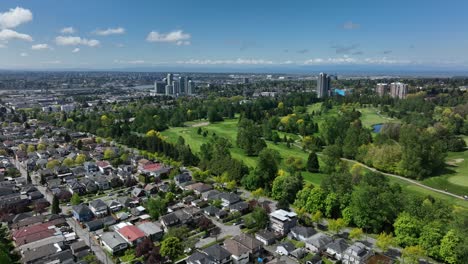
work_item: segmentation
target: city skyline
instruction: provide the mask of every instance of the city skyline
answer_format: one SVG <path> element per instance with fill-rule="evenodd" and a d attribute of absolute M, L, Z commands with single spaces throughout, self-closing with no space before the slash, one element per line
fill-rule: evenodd
<path fill-rule="evenodd" d="M 202 4 L 189 1 L 138 2 L 122 1 L 117 5 L 107 0 L 96 3 L 89 1 L 53 1 L 29 2 L 16 0 L 0 2 L 0 58 L 0 69 L 60 69 L 74 68 L 81 69 L 161 68 L 168 67 L 186 69 L 210 69 L 219 70 L 230 68 L 246 70 L 257 68 L 266 68 L 274 70 L 292 70 L 307 67 L 333 67 L 349 69 L 396 69 L 401 68 L 447 70 L 468 70 L 468 55 L 465 51 L 468 43 L 468 28 L 463 20 L 463 12 L 468 6 L 464 1 L 454 1 L 449 15 L 439 11 L 447 6 L 437 1 L 424 1 L 377 3 L 373 1 L 312 3 L 305 1 L 295 1 L 285 6 L 264 1 L 227 3 L 205 0 Z M 177 15 L 163 10 L 177 9 Z"/>

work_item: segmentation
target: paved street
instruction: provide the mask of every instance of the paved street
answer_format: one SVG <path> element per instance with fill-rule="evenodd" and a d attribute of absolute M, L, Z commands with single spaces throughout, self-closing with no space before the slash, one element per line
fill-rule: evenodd
<path fill-rule="evenodd" d="M 101 247 L 100 247 L 98 242 L 94 239 L 94 235 L 90 234 L 87 230 L 83 229 L 73 218 L 70 217 L 66 219 L 69 226 L 73 228 L 75 232 L 92 250 L 95 254 L 98 260 L 106 264 L 112 264 L 114 263 L 107 255 Z M 32 182 L 36 187 L 45 197 L 52 205 L 53 197 L 51 193 L 47 192 L 46 188 L 39 183 L 39 177 L 36 177 L 36 175 L 30 175 Z M 27 173 L 23 166 L 14 160 L 11 161 L 17 168 L 21 173 L 22 177 L 27 178 Z M 66 207 L 61 209 L 65 212 L 70 208 Z"/>

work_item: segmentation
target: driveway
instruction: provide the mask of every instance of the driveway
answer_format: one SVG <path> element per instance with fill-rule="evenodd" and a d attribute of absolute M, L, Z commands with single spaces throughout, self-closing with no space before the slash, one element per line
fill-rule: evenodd
<path fill-rule="evenodd" d="M 240 235 L 242 233 L 239 227 L 240 226 L 226 225 L 217 221 L 217 219 L 213 217 L 207 217 L 210 218 L 215 225 L 220 228 L 221 233 L 217 236 L 218 240 L 219 240 L 227 236 L 233 237 L 234 236 Z M 201 248 L 206 245 L 215 241 L 217 239 L 214 237 L 209 237 L 201 239 L 195 244 L 196 248 Z"/>

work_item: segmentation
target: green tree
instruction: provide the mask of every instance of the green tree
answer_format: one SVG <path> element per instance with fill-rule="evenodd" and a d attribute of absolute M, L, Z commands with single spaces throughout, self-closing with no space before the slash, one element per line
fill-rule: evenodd
<path fill-rule="evenodd" d="M 441 241 L 440 248 L 440 255 L 444 261 L 450 264 L 453 264 L 458 263 L 459 258 L 458 253 L 456 249 L 458 245 L 461 240 L 459 236 L 457 234 L 455 230 L 451 229 L 446 234 L 442 239 Z"/>
<path fill-rule="evenodd" d="M 425 255 L 425 251 L 424 250 L 421 246 L 417 245 L 413 246 L 409 246 L 404 248 L 402 252 L 402 260 L 403 258 L 405 264 L 417 264 L 419 263 L 419 259 Z"/>
<path fill-rule="evenodd" d="M 284 164 L 286 165 L 286 170 L 291 173 L 293 173 L 301 171 L 304 169 L 304 163 L 302 159 L 303 158 L 290 156 L 285 160 Z"/>
<path fill-rule="evenodd" d="M 180 240 L 176 237 L 169 237 L 165 239 L 164 239 L 161 244 L 160 253 L 161 255 L 166 257 L 173 261 L 180 255 L 183 253 L 183 246 Z"/>
<path fill-rule="evenodd" d="M 57 196 L 55 195 L 54 194 L 51 208 L 51 213 L 54 214 L 59 214 L 61 211 L 59 203 L 59 200 Z"/>
<path fill-rule="evenodd" d="M 31 153 L 36 151 L 36 147 L 33 145 L 28 145 L 27 150 L 28 153 Z"/>
<path fill-rule="evenodd" d="M 47 146 L 43 143 L 39 143 L 37 146 L 37 150 L 40 151 L 42 151 L 46 150 Z"/>
<path fill-rule="evenodd" d="M 293 203 L 295 199 L 297 192 L 303 188 L 303 177 L 299 174 L 295 174 L 293 175 L 285 175 L 276 177 L 273 182 L 271 195 L 273 199 L 278 200 L 284 200 L 289 203 Z"/>
<path fill-rule="evenodd" d="M 105 150 L 104 153 L 104 159 L 109 160 L 114 158 L 116 154 L 115 153 L 113 149 L 109 148 Z"/>
<path fill-rule="evenodd" d="M 86 156 L 83 154 L 78 154 L 75 159 L 75 164 L 79 165 L 83 165 L 86 160 Z"/>
<path fill-rule="evenodd" d="M 60 163 L 59 161 L 54 159 L 55 160 L 52 160 L 48 162 L 47 161 L 46 168 L 51 169 L 53 169 L 61 164 Z"/>
<path fill-rule="evenodd" d="M 403 247 L 418 245 L 419 235 L 421 231 L 422 223 L 416 218 L 407 213 L 408 212 L 404 212 L 399 215 L 394 224 L 395 239 L 398 244 Z"/>
<path fill-rule="evenodd" d="M 161 197 L 158 197 L 154 198 L 150 198 L 147 203 L 147 207 L 149 215 L 150 215 L 153 220 L 156 220 L 167 211 L 166 207 L 167 205 L 165 199 L 159 198 Z"/>
<path fill-rule="evenodd" d="M 268 224 L 269 219 L 267 214 L 264 208 L 260 207 L 255 207 L 250 215 L 245 216 L 245 226 L 250 229 L 254 229 L 257 230 L 266 228 Z"/>
<path fill-rule="evenodd" d="M 382 232 L 382 234 L 381 232 L 377 238 L 376 245 L 376 246 L 382 250 L 383 252 L 387 252 L 389 249 L 394 243 L 394 239 L 392 234 L 390 233 L 388 234 L 384 232 Z"/>
<path fill-rule="evenodd" d="M 257 188 L 257 189 L 251 192 L 252 197 L 256 200 L 258 200 L 260 197 L 265 195 L 265 193 L 263 189 L 264 188 Z"/>
<path fill-rule="evenodd" d="M 73 159 L 69 158 L 65 158 L 62 163 L 64 166 L 71 167 L 75 164 L 74 163 Z"/>
<path fill-rule="evenodd" d="M 266 142 L 260 137 L 262 136 L 258 128 L 252 120 L 246 118 L 242 118 L 238 124 L 237 145 L 245 151 L 248 156 L 252 156 L 259 155 L 260 151 L 266 147 Z"/>
<path fill-rule="evenodd" d="M 72 196 L 70 202 L 71 200 L 71 204 L 73 205 L 77 205 L 82 203 L 82 200 L 78 193 L 75 192 Z"/>
<path fill-rule="evenodd" d="M 419 245 L 426 251 L 428 255 L 439 260 L 440 256 L 440 244 L 443 237 L 442 228 L 442 223 L 438 221 L 435 221 L 423 226 L 419 239 Z"/>
<path fill-rule="evenodd" d="M 319 163 L 317 155 L 315 152 L 311 152 L 308 157 L 306 166 L 307 170 L 307 171 L 312 172 L 318 172 L 320 168 L 319 167 Z"/>
<path fill-rule="evenodd" d="M 332 219 L 328 220 L 328 229 L 333 232 L 337 234 L 338 233 L 345 227 L 346 227 L 346 223 L 345 222 L 342 218 L 337 218 L 339 219 Z"/>
<path fill-rule="evenodd" d="M 329 174 L 336 171 L 337 165 L 341 164 L 341 149 L 339 146 L 335 145 L 330 145 L 332 146 L 327 146 L 323 151 L 322 162 L 323 160 L 323 165 L 322 169 L 325 173 L 329 173 Z"/>
<path fill-rule="evenodd" d="M 323 213 L 322 215 L 321 211 L 317 211 L 311 215 L 311 218 L 312 222 L 316 223 L 316 226 L 321 223 L 321 222 L 323 218 Z"/>
<path fill-rule="evenodd" d="M 364 232 L 363 232 L 362 228 L 354 228 L 350 231 L 349 236 L 349 238 L 353 240 L 358 240 L 362 238 Z"/>

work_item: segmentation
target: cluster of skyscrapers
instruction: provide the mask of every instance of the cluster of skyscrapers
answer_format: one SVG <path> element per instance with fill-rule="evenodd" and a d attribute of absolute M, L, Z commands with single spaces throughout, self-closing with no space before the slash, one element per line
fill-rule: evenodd
<path fill-rule="evenodd" d="M 323 98 L 329 96 L 330 96 L 331 77 L 324 73 L 320 73 L 317 79 L 317 91 L 316 89 L 317 97 L 319 98 Z"/>
<path fill-rule="evenodd" d="M 175 95 L 193 95 L 194 89 L 194 83 L 190 77 L 184 76 L 180 76 L 175 78 L 172 73 L 168 73 L 166 78 L 164 78 L 162 82 L 157 80 L 154 84 L 154 94 Z"/>
<path fill-rule="evenodd" d="M 393 98 L 398 98 L 402 99 L 406 97 L 408 92 L 408 85 L 400 82 L 394 82 L 389 84 L 385 83 L 378 83 L 376 87 L 376 93 L 380 96 L 389 95 Z"/>

